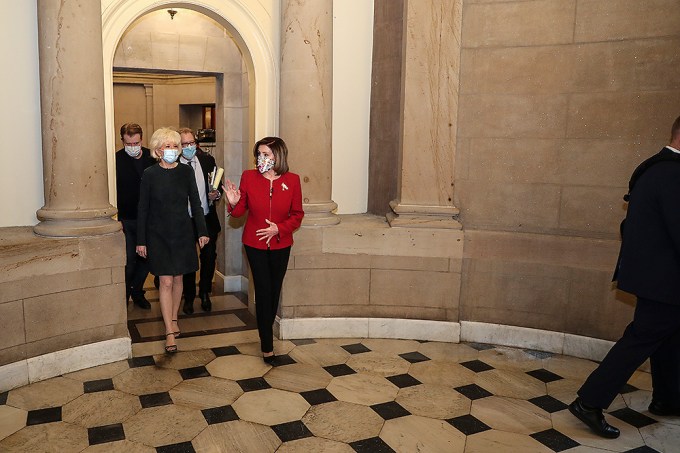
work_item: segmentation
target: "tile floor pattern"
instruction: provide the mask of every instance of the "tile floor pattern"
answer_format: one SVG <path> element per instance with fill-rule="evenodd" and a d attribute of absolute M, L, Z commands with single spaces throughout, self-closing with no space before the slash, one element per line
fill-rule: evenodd
<path fill-rule="evenodd" d="M 182 351 L 172 356 L 161 354 L 163 342 L 134 344 L 134 358 L 65 375 L 0 394 L 0 452 L 286 452 L 470 452 L 680 452 L 680 417 L 656 417 L 647 412 L 652 381 L 647 373 L 637 372 L 609 410 L 608 420 L 621 429 L 621 438 L 607 441 L 592 434 L 566 410 L 580 384 L 595 366 L 594 362 L 548 353 L 485 345 L 370 339 L 324 339 L 275 342 L 278 363 L 273 368 L 260 359 L 256 331 L 246 331 L 177 340 Z"/>
<path fill-rule="evenodd" d="M 195 312 L 191 315 L 184 314 L 182 310 L 184 298 L 178 314 L 179 321 L 182 325 L 182 334 L 186 337 L 206 335 L 247 330 L 256 328 L 256 321 L 254 316 L 248 311 L 246 295 L 239 293 L 227 293 L 214 291 L 211 293 L 212 307 L 211 312 L 203 312 L 200 301 L 197 297 L 193 304 Z M 141 309 L 129 301 L 127 308 L 128 318 L 128 328 L 132 342 L 136 343 L 161 340 L 165 338 L 165 331 L 158 298 L 158 290 L 153 287 L 153 277 L 151 276 L 147 279 L 146 292 L 145 296 L 151 305 L 151 310 Z"/>

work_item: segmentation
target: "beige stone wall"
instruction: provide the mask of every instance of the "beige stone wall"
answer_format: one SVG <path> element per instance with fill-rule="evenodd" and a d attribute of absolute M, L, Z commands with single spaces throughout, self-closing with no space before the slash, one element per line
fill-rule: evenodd
<path fill-rule="evenodd" d="M 183 127 L 180 123 L 180 110 L 179 106 L 182 104 L 214 104 L 216 100 L 216 92 L 214 80 L 215 79 L 201 83 L 164 84 L 154 84 L 153 107 L 154 128 L 165 127 Z"/>
<path fill-rule="evenodd" d="M 680 12 L 676 1 L 596 0 L 543 0 L 494 2 L 469 0 L 464 3 L 455 199 L 466 233 L 461 319 L 534 327 L 613 339 L 617 337 L 630 317 L 629 299 L 612 289 L 610 279 L 618 249 L 618 224 L 625 214 L 624 194 L 631 171 L 642 160 L 667 144 L 671 122 L 680 114 L 680 80 L 677 76 Z"/>
<path fill-rule="evenodd" d="M 123 233 L 88 237 L 51 239 L 34 235 L 29 227 L 13 227 L 0 229 L 0 320 L 0 366 L 68 348 L 128 336 L 126 307 L 123 299 L 125 251 Z"/>
<path fill-rule="evenodd" d="M 417 228 L 391 228 L 382 216 L 344 215 L 340 224 L 332 227 L 304 227 L 295 233 L 295 240 L 283 288 L 280 315 L 285 318 L 328 317 L 368 317 L 422 319 L 444 321 L 458 321 L 459 294 L 463 246 L 463 231 Z"/>
<path fill-rule="evenodd" d="M 114 97 L 114 114 L 116 130 L 120 132 L 120 127 L 125 123 L 133 122 L 141 125 L 143 132 L 143 146 L 148 146 L 153 131 L 147 130 L 147 113 L 146 91 L 143 84 L 128 84 L 114 83 L 113 89 Z M 122 145 L 119 133 L 116 136 L 116 150 L 120 149 Z"/>
<path fill-rule="evenodd" d="M 172 127 L 177 128 L 187 126 L 180 122 L 180 106 L 196 104 L 216 104 L 216 87 L 215 78 L 211 77 L 193 78 L 178 76 L 162 76 L 144 75 L 128 76 L 122 74 L 117 77 L 125 83 L 114 83 L 115 122 L 117 130 L 126 122 L 136 122 L 141 125 L 144 130 L 143 142 L 146 146 L 154 131 L 161 127 Z M 123 145 L 118 134 L 116 140 L 116 149 L 120 149 Z"/>
<path fill-rule="evenodd" d="M 178 13 L 171 19 L 165 8 L 142 16 L 131 24 L 117 47 L 113 63 L 114 67 L 145 68 L 223 73 L 228 64 L 229 59 L 235 50 L 238 55 L 238 50 L 232 39 L 226 34 L 223 26 L 203 14 L 187 9 L 177 9 Z"/>
<path fill-rule="evenodd" d="M 396 156 L 399 148 L 401 119 L 400 105 L 402 96 L 396 94 L 401 92 L 402 76 L 404 5 L 402 0 L 375 0 L 372 71 L 371 97 L 369 174 L 367 211 L 372 214 L 383 215 L 389 211 L 389 202 L 397 198 L 399 164 L 399 160 Z"/>

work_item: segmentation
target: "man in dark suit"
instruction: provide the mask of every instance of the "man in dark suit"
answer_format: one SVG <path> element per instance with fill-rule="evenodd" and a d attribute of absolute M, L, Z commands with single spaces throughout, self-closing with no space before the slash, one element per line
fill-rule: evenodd
<path fill-rule="evenodd" d="M 116 179 L 118 218 L 122 225 L 126 243 L 126 263 L 125 268 L 126 304 L 131 296 L 134 304 L 144 309 L 151 309 L 150 303 L 145 299 L 143 286 L 148 274 L 147 261 L 136 254 L 137 234 L 137 210 L 140 193 L 141 176 L 146 168 L 156 163 L 151 156 L 149 149 L 141 146 L 143 134 L 142 128 L 138 124 L 132 123 L 125 123 L 120 130 L 120 134 L 124 147 L 116 152 Z"/>
<path fill-rule="evenodd" d="M 182 154 L 180 158 L 181 163 L 192 166 L 194 170 L 200 197 L 205 216 L 205 221 L 210 239 L 207 245 L 200 249 L 199 297 L 201 301 L 201 308 L 207 312 L 211 311 L 212 305 L 209 295 L 212 288 L 212 280 L 214 274 L 217 254 L 216 252 L 217 238 L 221 228 L 216 208 L 217 201 L 222 197 L 221 189 L 213 190 L 210 186 L 210 173 L 216 170 L 216 163 L 213 157 L 198 148 L 193 130 L 188 128 L 179 129 L 181 140 Z M 184 275 L 183 282 L 184 302 L 183 311 L 187 314 L 194 313 L 193 302 L 196 296 L 196 272 Z"/>
<path fill-rule="evenodd" d="M 616 439 L 620 431 L 605 421 L 602 410 L 608 407 L 637 368 L 649 357 L 651 362 L 653 391 L 649 412 L 659 416 L 680 415 L 680 116 L 672 126 L 670 144 L 638 168 L 646 168 L 638 177 L 634 174 L 631 186 L 628 211 L 622 233 L 621 251 L 616 276 L 619 289 L 637 295 L 637 302 L 633 320 L 599 366 L 588 378 L 578 392 L 578 397 L 569 407 L 570 412 L 601 436 Z"/>

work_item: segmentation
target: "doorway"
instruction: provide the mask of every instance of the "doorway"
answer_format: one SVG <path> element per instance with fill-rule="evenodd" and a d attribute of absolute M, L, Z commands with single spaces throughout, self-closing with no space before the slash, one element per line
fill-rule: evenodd
<path fill-rule="evenodd" d="M 216 20 L 197 8 L 175 8 L 172 18 L 165 9 L 152 10 L 139 15 L 122 32 L 113 55 L 112 79 L 113 131 L 126 122 L 137 122 L 144 128 L 144 146 L 158 127 L 189 127 L 200 132 L 201 146 L 215 157 L 218 166 L 225 168 L 225 176 L 236 181 L 248 162 L 247 156 L 253 137 L 254 108 L 251 104 L 254 81 L 247 52 L 243 54 L 239 43 L 225 25 L 226 19 Z M 226 225 L 223 202 L 217 209 L 223 228 L 218 240 L 218 256 L 213 291 L 220 297 L 212 299 L 215 309 L 211 314 L 197 313 L 194 317 L 230 316 L 230 320 L 220 319 L 218 323 L 205 319 L 193 329 L 190 325 L 183 329 L 188 335 L 214 333 L 216 327 L 232 329 L 248 326 L 245 313 L 238 315 L 247 303 L 247 282 L 240 238 L 240 225 Z M 141 313 L 130 318 L 130 330 L 133 340 L 148 341 L 156 337 L 153 309 L 150 313 Z M 146 285 L 151 302 L 157 296 L 152 283 Z M 119 136 L 115 133 L 113 151 L 122 147 Z M 115 206 L 115 176 L 109 180 L 114 185 L 112 193 Z"/>

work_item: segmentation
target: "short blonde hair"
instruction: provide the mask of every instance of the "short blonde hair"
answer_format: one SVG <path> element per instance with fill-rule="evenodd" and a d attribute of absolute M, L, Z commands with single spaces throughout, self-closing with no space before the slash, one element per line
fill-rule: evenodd
<path fill-rule="evenodd" d="M 169 142 L 176 144 L 179 149 L 181 140 L 180 134 L 176 131 L 170 128 L 160 128 L 154 132 L 151 138 L 150 143 L 150 147 L 156 157 L 159 158 L 157 151 L 159 150 L 164 143 Z"/>

